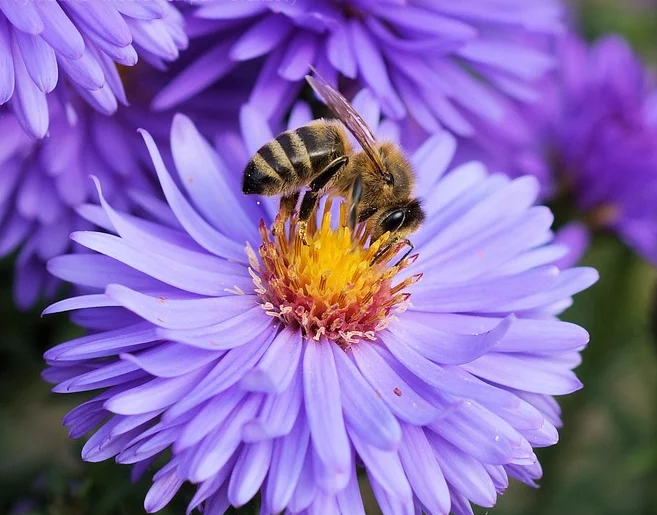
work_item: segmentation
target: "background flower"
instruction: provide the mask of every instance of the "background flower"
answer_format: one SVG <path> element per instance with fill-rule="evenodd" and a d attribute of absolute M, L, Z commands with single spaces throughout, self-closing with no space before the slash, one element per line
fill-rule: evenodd
<path fill-rule="evenodd" d="M 563 38 L 560 45 L 560 68 L 541 84 L 543 97 L 540 103 L 522 113 L 508 116 L 501 128 L 504 136 L 489 129 L 481 139 L 479 148 L 466 143 L 461 150 L 460 161 L 478 157 L 495 169 L 516 176 L 531 174 L 540 179 L 544 198 L 572 205 L 576 216 L 582 216 L 592 229 L 610 229 L 646 259 L 657 262 L 657 142 L 657 91 L 652 75 L 624 39 L 618 36 L 606 36 L 590 46 L 572 34 Z"/>
<path fill-rule="evenodd" d="M 213 0 L 197 4 L 198 8 L 186 18 L 190 37 L 199 39 L 194 46 L 199 58 L 159 93 L 153 104 L 158 108 L 169 108 L 255 60 L 259 65 L 252 70 L 258 77 L 251 91 L 250 102 L 274 122 L 287 110 L 303 85 L 303 78 L 312 64 L 334 84 L 339 76 L 355 80 L 358 89 L 368 87 L 376 94 L 386 115 L 396 120 L 410 119 L 427 133 L 438 132 L 442 126 L 462 136 L 473 136 L 477 119 L 499 122 L 505 113 L 500 99 L 507 96 L 523 102 L 537 100 L 531 84 L 555 64 L 550 52 L 529 46 L 528 41 L 546 41 L 560 28 L 561 6 L 553 0 L 538 0 L 530 3 L 519 0 L 476 0 L 465 3 L 454 0 L 413 0 L 409 2 L 360 0 L 340 1 L 335 0 L 263 2 L 231 2 Z"/>
<path fill-rule="evenodd" d="M 173 458 L 157 472 L 144 504 L 149 513 L 165 507 L 185 480 L 199 485 L 189 509 L 204 505 L 206 513 L 222 514 L 229 505 L 242 506 L 262 488 L 262 512 L 363 513 L 355 467 L 362 462 L 383 513 L 412 512 L 414 506 L 433 514 L 471 514 L 470 502 L 491 507 L 511 476 L 532 485 L 542 472 L 532 448 L 555 444 L 560 412 L 552 396 L 569 393 L 582 386 L 572 372 L 589 337 L 580 327 L 560 321 L 554 316 L 570 304 L 570 296 L 594 283 L 598 275 L 591 269 L 560 270 L 549 264 L 567 253 L 567 247 L 550 244 L 552 215 L 545 207 L 531 207 L 539 190 L 533 177 L 511 181 L 501 175 L 490 175 L 476 162 L 444 174 L 455 150 L 454 139 L 444 133 L 433 137 L 412 157 L 418 171 L 418 190 L 426 193 L 427 223 L 413 239 L 421 256 L 402 276 L 425 275 L 417 286 L 405 281 L 412 303 L 376 330 L 376 340 L 346 344 L 342 341 L 303 339 L 301 333 L 272 315 L 257 291 L 272 286 L 255 254 L 244 253 L 244 242 L 259 248 L 258 220 L 272 221 L 269 201 L 240 194 L 241 169 L 215 154 L 187 117 L 177 116 L 172 126 L 172 152 L 178 176 L 170 176 L 150 135 L 144 135 L 170 209 L 161 207 L 152 214 L 177 219 L 177 226 L 156 224 L 123 214 L 103 202 L 106 226 L 118 235 L 78 232 L 72 238 L 95 253 L 57 257 L 48 264 L 52 274 L 89 289 L 90 294 L 57 303 L 45 311 L 80 310 L 73 316 L 93 334 L 57 346 L 45 354 L 51 367 L 44 374 L 59 393 L 102 389 L 100 394 L 71 411 L 64 420 L 74 438 L 97 428 L 83 449 L 84 460 L 100 461 L 113 457 L 142 471 L 169 446 Z M 257 111 L 246 106 L 242 118 L 247 156 L 272 135 Z M 297 108 L 294 119 L 303 119 L 303 107 Z"/>
<path fill-rule="evenodd" d="M 35 0 L 1 0 L 0 5 L 0 105 L 8 103 L 26 132 L 34 138 L 42 138 L 49 130 L 49 112 L 46 94 L 52 92 L 59 83 L 59 99 L 66 102 L 71 92 L 66 90 L 69 86 L 99 112 L 112 115 L 117 109 L 118 103 L 127 104 L 126 96 L 116 64 L 133 67 L 139 56 L 160 69 L 164 62 L 176 59 L 180 50 L 188 46 L 181 15 L 173 4 L 165 0 L 104 1 L 60 0 L 45 1 Z"/>

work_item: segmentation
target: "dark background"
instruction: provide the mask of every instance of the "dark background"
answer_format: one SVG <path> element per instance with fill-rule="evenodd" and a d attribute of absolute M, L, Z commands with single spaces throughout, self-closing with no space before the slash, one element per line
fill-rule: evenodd
<path fill-rule="evenodd" d="M 495 509 L 479 511 L 496 515 L 657 515 L 657 384 L 656 293 L 657 273 L 614 239 L 606 235 L 597 236 L 583 263 L 597 267 L 602 278 L 593 288 L 579 295 L 565 318 L 588 328 L 592 339 L 578 372 L 585 389 L 562 400 L 565 426 L 560 432 L 561 443 L 539 453 L 545 472 L 538 491 L 514 482 Z M 130 483 L 130 468 L 112 463 L 86 464 L 79 459 L 82 442 L 71 442 L 60 422 L 63 415 L 83 398 L 74 395 L 60 396 L 49 393 L 49 386 L 40 379 L 44 349 L 80 334 L 62 315 L 39 319 L 40 307 L 31 313 L 18 313 L 11 301 L 11 260 L 0 261 L 0 515 L 136 515 L 143 513 L 142 502 L 150 483 L 149 476 L 136 484 Z M 657 65 L 657 0 L 580 0 L 576 5 L 582 31 L 590 40 L 609 32 L 621 32 L 650 64 Z M 182 515 L 192 488 L 184 489 L 161 515 Z M 255 513 L 249 507 L 241 513 Z"/>

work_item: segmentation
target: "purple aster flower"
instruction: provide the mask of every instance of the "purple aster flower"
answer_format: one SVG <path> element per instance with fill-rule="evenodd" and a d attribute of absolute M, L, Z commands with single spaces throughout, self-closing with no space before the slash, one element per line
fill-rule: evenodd
<path fill-rule="evenodd" d="M 367 247 L 364 236 L 336 223 L 345 216 L 338 203 L 326 202 L 308 232 L 308 246 L 301 244 L 293 221 L 285 225 L 277 219 L 275 201 L 240 194 L 241 172 L 251 153 L 273 136 L 258 110 L 248 105 L 242 111 L 243 140 L 232 134 L 220 139 L 218 155 L 184 115 L 174 117 L 170 144 L 176 171 L 172 176 L 150 134 L 142 132 L 169 206 L 151 206 L 160 224 L 122 213 L 106 202 L 85 211 L 115 233 L 77 232 L 71 238 L 92 253 L 55 257 L 49 264 L 50 272 L 85 289 L 87 294 L 56 303 L 46 313 L 77 309 L 73 317 L 91 333 L 48 350 L 45 376 L 59 393 L 100 390 L 97 394 L 64 417 L 74 439 L 93 431 L 82 452 L 84 460 L 133 464 L 138 475 L 168 448 L 173 454 L 156 475 L 145 501 L 145 511 L 154 512 L 166 505 L 186 480 L 199 486 L 188 508 L 215 515 L 244 504 L 260 491 L 261 513 L 364 514 L 356 472 L 364 469 L 383 513 L 473 514 L 469 503 L 492 507 L 511 477 L 533 485 L 542 473 L 532 448 L 556 444 L 560 409 L 552 396 L 571 393 L 582 386 L 572 372 L 588 339 L 586 330 L 556 318 L 575 294 L 596 281 L 597 272 L 584 268 L 560 269 L 550 264 L 564 256 L 568 249 L 552 242 L 552 215 L 547 208 L 533 205 L 539 188 L 534 177 L 511 180 L 472 162 L 446 173 L 456 145 L 448 133 L 435 134 L 411 158 L 418 171 L 417 190 L 424 193 L 427 222 L 413 240 L 419 253 L 397 264 L 390 252 L 374 265 L 370 263 L 382 239 Z M 364 113 L 377 105 L 361 95 L 355 106 Z M 307 117 L 302 108 L 294 110 L 291 125 Z"/>
<path fill-rule="evenodd" d="M 153 102 L 156 108 L 169 108 L 251 61 L 259 63 L 252 70 L 259 75 L 251 91 L 250 102 L 270 120 L 276 120 L 290 105 L 303 84 L 303 79 L 311 63 L 334 84 L 339 76 L 355 80 L 357 88 L 368 87 L 375 93 L 388 117 L 397 120 L 410 119 L 427 133 L 434 133 L 445 127 L 457 134 L 471 136 L 475 132 L 474 120 L 500 121 L 504 113 L 500 99 L 507 96 L 524 101 L 536 99 L 530 85 L 553 65 L 551 54 L 527 46 L 527 41 L 544 40 L 560 28 L 561 6 L 553 0 L 536 0 L 529 4 L 523 0 L 410 0 L 406 3 L 395 0 L 333 0 L 258 2 L 212 0 L 203 3 L 186 19 L 189 37 L 201 39 L 194 46 L 198 55 L 197 60 L 167 86 Z"/>
<path fill-rule="evenodd" d="M 616 36 L 605 37 L 589 47 L 575 36 L 570 35 L 561 41 L 560 50 L 562 67 L 542 83 L 543 97 L 541 102 L 517 116 L 507 118 L 500 131 L 513 133 L 519 137 L 511 138 L 488 131 L 483 153 L 472 144 L 462 150 L 461 159 L 482 158 L 494 169 L 505 170 L 513 176 L 530 173 L 540 178 L 544 198 L 568 197 L 591 228 L 611 230 L 649 261 L 657 262 L 657 134 L 657 90 L 653 78 L 625 40 Z"/>
<path fill-rule="evenodd" d="M 8 103 L 26 132 L 37 139 L 45 136 L 49 128 L 49 104 L 45 94 L 52 92 L 59 83 L 62 90 L 61 71 L 67 85 L 71 87 L 97 110 L 106 114 L 115 113 L 118 102 L 128 104 L 117 65 L 133 66 L 140 56 L 155 66 L 162 67 L 164 62 L 177 59 L 179 50 L 187 47 L 187 37 L 183 29 L 182 17 L 173 4 L 164 0 L 0 0 L 0 105 Z"/>

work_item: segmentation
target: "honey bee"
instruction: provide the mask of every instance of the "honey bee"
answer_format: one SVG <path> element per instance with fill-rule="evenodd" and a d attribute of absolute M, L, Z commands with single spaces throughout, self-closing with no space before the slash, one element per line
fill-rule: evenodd
<path fill-rule="evenodd" d="M 364 223 L 373 243 L 388 231 L 392 236 L 380 254 L 397 242 L 404 241 L 410 248 L 404 257 L 413 250 L 413 246 L 406 236 L 418 230 L 424 220 L 425 216 L 418 199 L 413 197 L 414 170 L 399 146 L 390 142 L 377 142 L 371 130 L 363 119 L 344 97 L 313 69 L 315 77 L 307 76 L 306 80 L 336 116 L 337 120 L 319 119 L 297 129 L 284 132 L 261 147 L 251 159 L 244 170 L 242 191 L 246 194 L 281 195 L 281 216 L 285 219 L 292 215 L 297 206 L 301 190 L 306 188 L 299 210 L 299 233 L 304 242 L 307 222 L 313 213 L 321 196 L 327 194 L 351 200 L 348 220 L 352 231 L 358 222 Z M 354 150 L 347 133 L 349 129 L 363 150 Z"/>

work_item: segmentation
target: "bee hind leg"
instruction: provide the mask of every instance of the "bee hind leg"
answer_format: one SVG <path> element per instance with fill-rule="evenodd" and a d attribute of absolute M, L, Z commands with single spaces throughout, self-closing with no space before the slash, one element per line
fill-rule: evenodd
<path fill-rule="evenodd" d="M 285 221 L 292 216 L 296 208 L 300 195 L 298 191 L 294 193 L 289 195 L 285 195 L 281 197 L 280 204 L 279 213 L 283 221 Z"/>
<path fill-rule="evenodd" d="M 357 177 L 354 182 L 352 188 L 352 196 L 348 219 L 350 228 L 353 235 L 357 222 L 358 208 L 362 194 L 362 182 L 360 177 Z"/>

